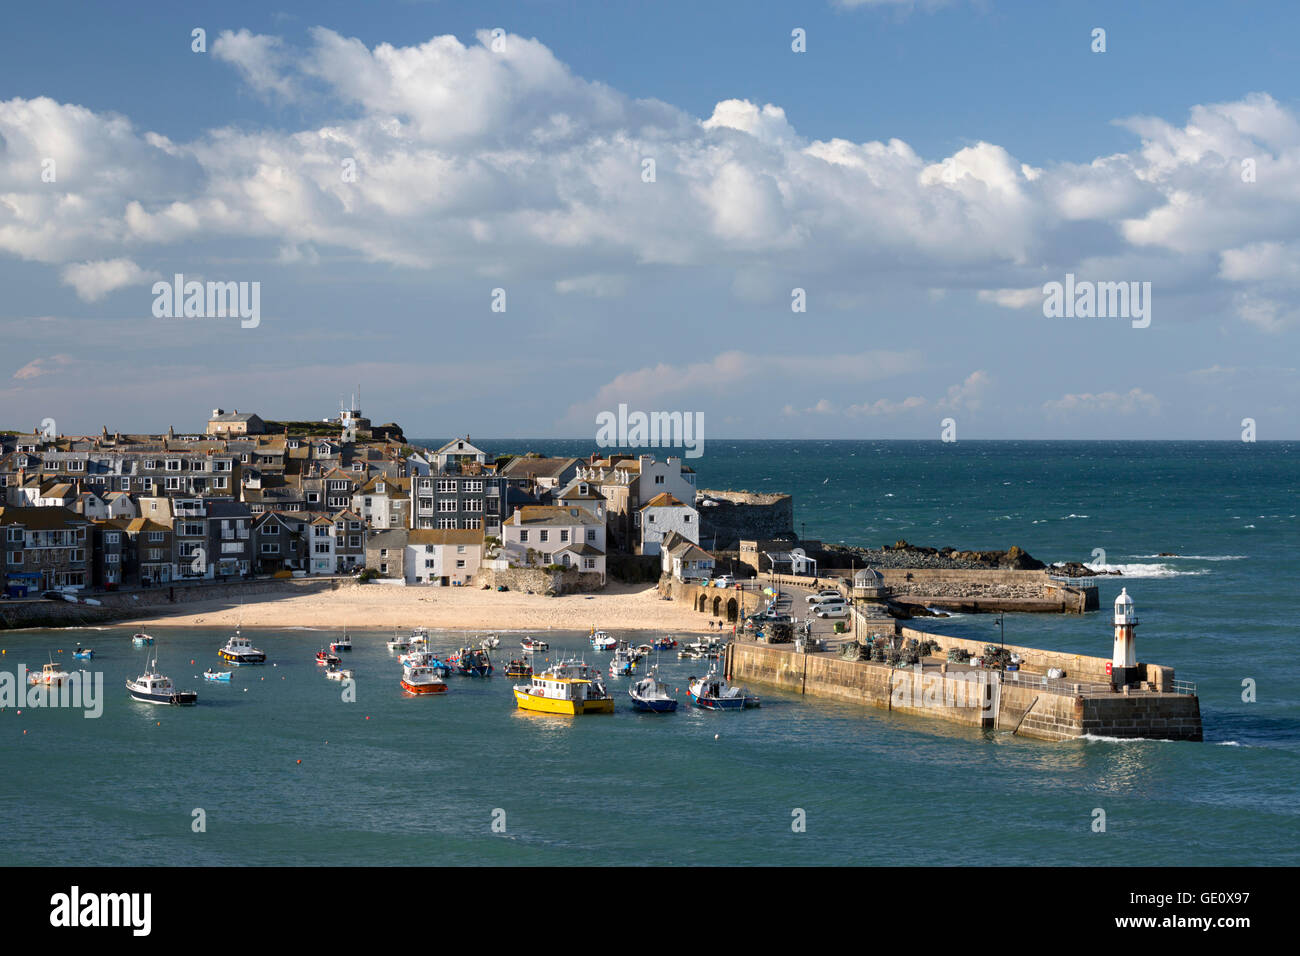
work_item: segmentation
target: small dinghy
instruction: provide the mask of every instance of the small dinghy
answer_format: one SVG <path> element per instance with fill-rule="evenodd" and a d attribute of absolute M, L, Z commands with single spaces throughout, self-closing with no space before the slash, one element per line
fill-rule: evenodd
<path fill-rule="evenodd" d="M 316 654 L 316 664 L 323 666 L 330 666 L 340 664 L 341 658 L 335 654 L 328 652 L 323 648 Z"/>
<path fill-rule="evenodd" d="M 215 671 L 209 668 L 202 673 L 205 680 L 216 682 L 231 682 L 233 672 L 227 671 L 223 672 Z"/>
<path fill-rule="evenodd" d="M 94 650 L 90 648 L 83 648 L 78 644 L 73 653 L 74 659 L 85 660 L 91 660 L 94 656 Z"/>
<path fill-rule="evenodd" d="M 340 668 L 334 665 L 329 665 L 325 672 L 325 677 L 330 680 L 341 681 L 354 679 L 354 672 L 350 669 L 346 669 Z"/>
<path fill-rule="evenodd" d="M 539 652 L 549 650 L 549 644 L 545 641 L 540 640 L 530 637 L 521 640 L 521 648 L 527 652 Z"/>
<path fill-rule="evenodd" d="M 508 663 L 505 673 L 508 678 L 520 678 L 531 677 L 533 674 L 533 665 L 526 659 L 514 659 Z"/>
<path fill-rule="evenodd" d="M 499 647 L 500 643 L 499 635 L 491 634 L 480 640 L 479 647 L 483 649 L 495 649 Z"/>
<path fill-rule="evenodd" d="M 151 645 L 155 642 L 153 637 L 144 632 L 139 632 L 134 634 L 132 639 L 134 646 L 142 646 Z"/>

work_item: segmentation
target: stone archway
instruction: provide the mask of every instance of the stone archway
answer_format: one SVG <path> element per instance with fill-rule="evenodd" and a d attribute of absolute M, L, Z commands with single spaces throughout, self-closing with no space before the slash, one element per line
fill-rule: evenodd
<path fill-rule="evenodd" d="M 701 593 L 697 598 L 696 605 L 696 610 L 702 613 L 706 611 L 706 605 L 707 597 Z"/>
<path fill-rule="evenodd" d="M 726 616 L 728 622 L 736 622 L 738 617 L 738 606 L 735 597 L 728 600 L 726 608 Z"/>
<path fill-rule="evenodd" d="M 722 600 L 720 596 L 714 598 L 712 606 L 712 616 L 716 617 L 720 616 L 720 612 Z"/>

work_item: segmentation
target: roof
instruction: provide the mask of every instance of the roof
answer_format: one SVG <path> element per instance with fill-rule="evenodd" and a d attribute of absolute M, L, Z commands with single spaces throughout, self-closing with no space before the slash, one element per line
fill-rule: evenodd
<path fill-rule="evenodd" d="M 210 418 L 208 422 L 248 422 L 257 417 L 254 413 L 232 413 L 223 413 Z"/>
<path fill-rule="evenodd" d="M 64 530 L 70 525 L 90 525 L 90 520 L 64 507 L 0 507 L 0 525 L 21 525 L 30 530 Z"/>
<path fill-rule="evenodd" d="M 484 541 L 484 529 L 418 529 L 410 531 L 408 540 L 411 545 L 482 545 Z"/>
<path fill-rule="evenodd" d="M 227 501 L 218 501 L 208 500 L 207 505 L 207 518 L 251 518 L 252 514 L 247 505 L 241 502 Z"/>
<path fill-rule="evenodd" d="M 569 543 L 557 549 L 554 553 L 571 552 L 583 556 L 603 556 L 605 552 L 585 542 Z"/>
<path fill-rule="evenodd" d="M 644 510 L 654 507 L 689 507 L 668 492 L 663 492 L 653 498 L 644 505 L 640 510 Z"/>
<path fill-rule="evenodd" d="M 530 525 L 584 525 L 603 526 L 605 522 L 580 507 L 540 506 L 525 506 L 505 520 L 504 524 L 513 526 Z"/>
<path fill-rule="evenodd" d="M 557 458 L 520 456 L 513 459 L 502 469 L 502 475 L 508 478 L 550 478 L 557 477 L 566 470 L 579 464 L 579 458 Z"/>

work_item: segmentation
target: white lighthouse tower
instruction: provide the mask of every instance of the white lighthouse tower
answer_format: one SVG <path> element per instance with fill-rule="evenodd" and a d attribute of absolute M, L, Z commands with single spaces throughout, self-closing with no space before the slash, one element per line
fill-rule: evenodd
<path fill-rule="evenodd" d="M 1112 662 L 1112 683 L 1118 686 L 1123 686 L 1137 679 L 1135 639 L 1135 631 L 1138 621 L 1133 600 L 1127 593 L 1127 589 L 1123 588 L 1114 605 L 1114 650 Z"/>

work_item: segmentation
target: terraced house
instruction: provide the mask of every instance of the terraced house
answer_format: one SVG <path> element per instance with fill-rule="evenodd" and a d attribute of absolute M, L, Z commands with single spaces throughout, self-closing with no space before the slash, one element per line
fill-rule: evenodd
<path fill-rule="evenodd" d="M 89 520 L 63 507 L 34 508 L 0 507 L 0 532 L 5 542 L 5 590 L 42 590 L 52 588 L 84 588 L 90 584 L 91 561 L 90 550 L 92 545 Z"/>
<path fill-rule="evenodd" d="M 471 444 L 467 438 L 450 441 L 431 456 L 431 473 L 426 476 L 418 475 L 411 478 L 411 520 L 413 529 L 482 530 L 489 536 L 498 536 L 501 530 L 507 482 L 487 460 L 486 454 Z"/>
<path fill-rule="evenodd" d="M 502 555 L 516 565 L 527 567 L 544 567 L 555 565 L 600 574 L 603 584 L 606 564 L 605 523 L 581 507 L 534 506 L 521 508 L 502 524 Z"/>

